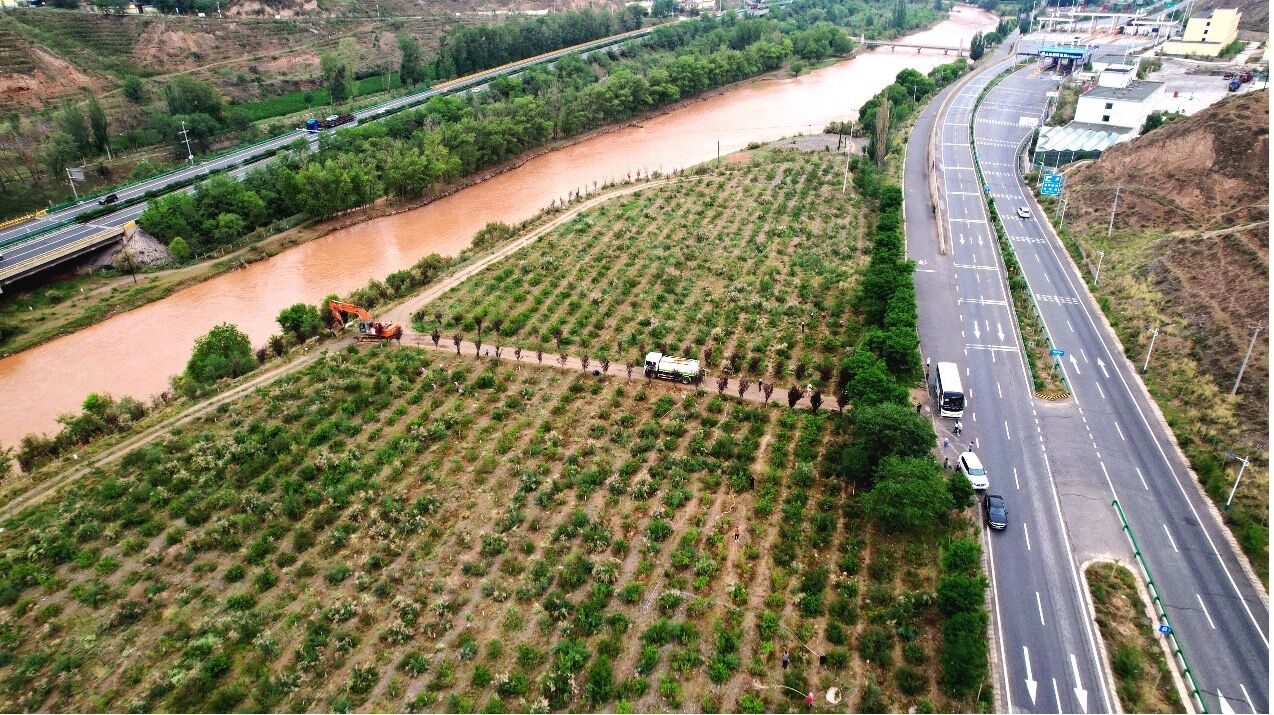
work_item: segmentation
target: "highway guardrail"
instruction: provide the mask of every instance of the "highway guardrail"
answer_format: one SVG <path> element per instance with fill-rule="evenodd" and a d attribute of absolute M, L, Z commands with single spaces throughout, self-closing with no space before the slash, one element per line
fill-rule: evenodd
<path fill-rule="evenodd" d="M 0 230 L 45 216 L 49 212 L 46 208 L 1 222 L 0 223 Z"/>
<path fill-rule="evenodd" d="M 1122 529 L 1129 539 L 1133 549 L 1134 555 L 1143 572 L 1149 592 L 1161 625 L 1166 627 L 1166 631 L 1159 629 L 1171 641 L 1174 658 L 1191 688 L 1190 694 L 1196 701 L 1202 713 L 1209 712 L 1177 636 L 1171 624 L 1159 594 L 1157 586 L 1145 561 L 1118 499 L 1113 499 L 1112 504 L 1116 509 L 1122 524 Z"/>

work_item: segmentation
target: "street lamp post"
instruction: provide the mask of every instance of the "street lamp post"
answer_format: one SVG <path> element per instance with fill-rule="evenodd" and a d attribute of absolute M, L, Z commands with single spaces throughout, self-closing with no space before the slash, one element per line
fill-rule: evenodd
<path fill-rule="evenodd" d="M 1147 371 L 1149 362 L 1151 357 L 1157 336 L 1159 333 L 1159 327 L 1156 327 L 1149 330 L 1152 336 L 1150 344 L 1143 365 L 1142 371 L 1143 375 Z"/>
<path fill-rule="evenodd" d="M 1241 467 L 1225 504 L 1224 510 L 1228 511 L 1244 471 L 1249 462 L 1249 458 L 1245 456 L 1241 458 L 1235 452 L 1226 452 L 1227 459 L 1232 459 L 1241 463 Z"/>

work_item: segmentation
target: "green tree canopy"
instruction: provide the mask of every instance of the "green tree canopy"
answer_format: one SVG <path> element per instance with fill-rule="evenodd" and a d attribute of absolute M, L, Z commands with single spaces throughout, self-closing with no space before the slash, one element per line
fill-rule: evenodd
<path fill-rule="evenodd" d="M 851 416 L 855 435 L 871 456 L 873 466 L 888 457 L 917 458 L 927 456 L 936 444 L 936 437 L 930 421 L 909 406 L 892 403 L 856 405 Z"/>
<path fill-rule="evenodd" d="M 208 83 L 185 74 L 174 77 L 166 83 L 162 91 L 164 99 L 171 115 L 205 114 L 219 121 L 224 118 L 224 99 L 215 87 Z"/>
<path fill-rule="evenodd" d="M 938 606 L 943 615 L 949 617 L 961 612 L 978 610 L 982 607 L 987 587 L 987 581 L 984 575 L 978 574 L 955 573 L 947 575 L 940 579 L 937 585 Z"/>
<path fill-rule="evenodd" d="M 425 65 L 422 58 L 422 50 L 418 40 L 407 33 L 400 33 L 397 37 L 397 44 L 401 55 L 400 64 L 400 80 L 403 85 L 409 87 L 417 84 L 425 79 Z"/>
<path fill-rule="evenodd" d="M 885 362 L 866 348 L 859 347 L 845 362 L 845 367 L 850 377 L 844 389 L 850 403 L 857 407 L 887 403 L 906 404 L 908 398 L 906 388 L 899 385 L 891 375 Z"/>
<path fill-rule="evenodd" d="M 76 148 L 82 152 L 90 150 L 93 145 L 88 124 L 83 111 L 74 100 L 67 98 L 62 100 L 59 111 L 55 117 L 54 124 L 57 130 L 66 134 L 72 139 Z"/>
<path fill-rule="evenodd" d="M 205 335 L 196 340 L 193 353 L 186 367 L 186 374 L 197 383 L 206 385 L 226 377 L 236 377 L 252 370 L 256 363 L 248 336 L 233 324 L 225 323 L 215 326 Z"/>
<path fill-rule="evenodd" d="M 323 53 L 320 57 L 321 72 L 330 95 L 333 105 L 339 105 L 351 99 L 354 94 L 354 71 L 350 66 L 347 58 L 338 53 Z"/>
<path fill-rule="evenodd" d="M 277 321 L 284 331 L 292 334 L 300 341 L 316 335 L 322 331 L 324 324 L 316 306 L 303 303 L 297 303 L 281 311 L 277 317 Z"/>
<path fill-rule="evenodd" d="M 146 92 L 141 78 L 135 75 L 126 75 L 123 80 L 122 85 L 122 90 L 125 98 L 134 103 L 140 104 L 146 100 Z"/>
<path fill-rule="evenodd" d="M 91 96 L 87 106 L 87 116 L 89 128 L 91 132 L 91 145 L 99 152 L 105 152 L 110 141 L 108 119 L 96 96 Z"/>
<path fill-rule="evenodd" d="M 933 527 L 952 507 L 952 498 L 941 473 L 941 469 L 930 457 L 914 458 L 902 458 L 890 456 L 881 461 L 877 467 L 875 484 L 863 497 L 863 510 L 882 528 L 890 532 L 918 531 Z"/>
<path fill-rule="evenodd" d="M 175 236 L 168 244 L 169 252 L 176 261 L 183 262 L 189 258 L 191 254 L 191 249 L 185 240 L 180 236 Z"/>

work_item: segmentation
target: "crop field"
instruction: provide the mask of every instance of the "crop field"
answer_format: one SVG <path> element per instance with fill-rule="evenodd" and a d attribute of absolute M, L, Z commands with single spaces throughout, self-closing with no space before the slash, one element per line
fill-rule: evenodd
<path fill-rule="evenodd" d="M 863 200 L 850 184 L 847 196 L 841 193 L 844 158 L 825 153 L 801 157 L 790 152 L 772 152 L 737 163 L 588 212 L 517 255 L 463 283 L 415 319 L 417 330 L 479 338 L 479 320 L 484 342 L 571 353 L 640 366 L 648 349 L 706 360 L 707 369 L 769 381 L 793 381 L 822 388 L 833 381 L 840 356 L 857 341 L 861 323 L 851 307 L 853 276 L 868 260 Z"/>
<path fill-rule="evenodd" d="M 141 447 L 47 502 L 6 520 L 0 536 L 0 706 L 8 710 L 131 711 L 838 711 L 984 711 L 991 706 L 977 530 L 936 463 L 932 427 L 907 404 L 856 405 L 844 412 L 748 402 L 677 385 L 406 346 L 340 348 Z M 588 271 L 609 260 L 639 287 L 659 278 L 636 268 L 655 254 L 678 265 L 657 315 L 670 341 L 688 342 L 706 312 L 721 312 L 709 335 L 728 357 L 749 333 L 793 342 L 789 363 L 817 365 L 853 325 L 859 249 L 852 248 L 875 220 L 875 201 L 850 194 L 840 209 L 834 158 L 776 154 L 769 163 L 731 165 L 687 180 L 683 188 L 618 199 L 565 231 L 503 260 L 514 276 L 569 258 L 559 243 L 593 247 Z M 768 275 L 779 299 L 751 329 L 744 313 L 725 321 L 731 301 L 746 305 Z M 632 328 L 610 329 L 591 315 L 561 340 L 596 349 Z M 671 215 L 708 235 L 675 256 L 656 239 L 675 230 Z M 630 229 L 620 216 L 638 210 L 648 223 L 666 227 L 640 242 L 615 239 Z M 878 466 L 873 481 L 845 463 L 851 453 Z M 751 214 L 726 199 L 746 191 L 757 201 Z M 609 285 L 555 274 L 551 285 Z M 556 325 L 575 326 L 571 312 L 554 311 Z M 752 238 L 752 217 L 767 216 Z M 813 317 L 801 339 L 799 317 Z"/>

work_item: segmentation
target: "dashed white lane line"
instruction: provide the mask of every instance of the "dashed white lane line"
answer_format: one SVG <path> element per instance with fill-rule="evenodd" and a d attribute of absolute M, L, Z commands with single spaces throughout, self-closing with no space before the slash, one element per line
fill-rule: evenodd
<path fill-rule="evenodd" d="M 1179 550 L 1176 545 L 1174 540 L 1171 535 L 1166 524 L 1162 524 L 1163 528 L 1171 545 L 1175 552 L 1179 553 Z"/>
<path fill-rule="evenodd" d="M 1000 383 L 997 380 L 997 393 L 1000 399 L 1003 399 L 1003 395 Z"/>
<path fill-rule="evenodd" d="M 1013 475 L 1016 489 L 1020 490 L 1020 484 L 1018 476 L 1018 471 L 1016 467 L 1013 467 Z"/>
<path fill-rule="evenodd" d="M 1067 318 L 1066 323 L 1067 325 L 1069 330 L 1073 333 L 1075 332 L 1073 326 Z"/>
<path fill-rule="evenodd" d="M 1087 358 L 1085 350 L 1081 347 L 1079 351 L 1081 356 L 1085 363 L 1086 364 L 1091 364 L 1088 358 Z"/>
<path fill-rule="evenodd" d="M 1022 529 L 1028 551 L 1032 549 L 1029 537 L 1029 532 L 1027 528 L 1028 526 L 1027 522 L 1022 522 Z"/>
<path fill-rule="evenodd" d="M 1244 696 L 1245 700 L 1248 704 L 1254 715 L 1256 714 L 1256 710 L 1250 695 L 1246 690 L 1244 684 L 1240 683 L 1239 686 Z"/>
<path fill-rule="evenodd" d="M 1216 628 L 1215 624 L 1208 611 L 1200 595 L 1196 593 L 1196 597 L 1211 627 L 1215 630 Z"/>
<path fill-rule="evenodd" d="M 1046 625 L 1045 622 L 1040 594 L 1037 590 L 1035 594 L 1037 602 L 1037 608 L 1038 608 L 1041 625 Z"/>
<path fill-rule="evenodd" d="M 1007 420 L 1004 423 L 1005 432 L 1006 436 L 1006 440 L 1011 441 L 1011 435 L 1009 430 L 1009 426 Z"/>
<path fill-rule="evenodd" d="M 1119 426 L 1118 422 L 1115 422 L 1114 425 L 1122 441 L 1127 441 L 1123 433 L 1121 428 Z"/>
<path fill-rule="evenodd" d="M 1144 477 L 1144 476 L 1139 468 L 1135 467 L 1135 470 L 1142 484 L 1144 489 L 1148 490 L 1148 485 Z"/>
<path fill-rule="evenodd" d="M 1099 393 L 1100 397 L 1105 401 L 1106 397 L 1100 385 L 1095 383 L 1095 385 Z"/>

